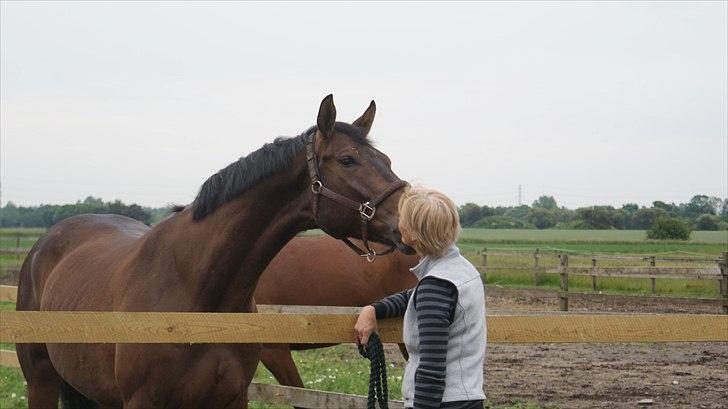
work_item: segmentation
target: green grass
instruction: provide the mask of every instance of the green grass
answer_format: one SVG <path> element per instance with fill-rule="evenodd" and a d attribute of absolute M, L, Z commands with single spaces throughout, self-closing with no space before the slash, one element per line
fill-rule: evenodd
<path fill-rule="evenodd" d="M 537 248 L 541 252 L 549 252 L 553 253 L 562 252 L 573 254 L 589 254 L 593 253 L 602 254 L 622 254 L 668 256 L 678 257 L 715 258 L 723 252 L 728 251 L 728 244 L 712 243 L 683 243 L 677 244 L 669 243 L 639 242 L 610 243 L 598 242 L 587 243 L 571 242 L 535 242 L 489 241 L 478 239 L 471 239 L 466 237 L 459 240 L 458 245 L 463 252 L 475 252 L 485 248 L 492 250 L 522 252 L 534 252 Z"/>
<path fill-rule="evenodd" d="M 10 266 L 15 265 L 20 266 L 25 258 L 25 254 L 15 255 L 17 254 L 0 254 L 0 266 Z"/>
<path fill-rule="evenodd" d="M 27 393 L 24 379 L 20 370 L 15 368 L 0 367 L 0 408 L 4 409 L 19 408 L 27 408 Z"/>
<path fill-rule="evenodd" d="M 472 239 L 478 239 L 490 241 L 537 242 L 654 242 L 646 239 L 646 234 L 644 230 L 557 230 L 553 229 L 537 230 L 509 229 L 477 229 L 465 228 L 461 237 Z M 728 244 L 728 231 L 694 231 L 688 243 L 719 243 Z M 668 242 L 682 244 L 686 242 Z"/>
<path fill-rule="evenodd" d="M 39 228 L 4 228 L 0 230 L 0 248 L 5 249 L 13 249 L 17 247 L 24 248 L 30 248 L 45 231 L 45 229 Z M 15 255 L 0 255 L 0 266 L 7 266 L 16 264 L 17 260 Z M 22 263 L 23 254 L 20 257 Z"/>
<path fill-rule="evenodd" d="M 27 408 L 27 399 L 25 383 L 21 371 L 16 368 L 8 368 L 0 366 L 0 408 Z M 15 310 L 15 304 L 10 302 L 0 302 L 0 311 L 9 310 Z M 10 344 L 0 343 L 0 349 L 7 350 L 15 350 L 15 344 Z"/>
<path fill-rule="evenodd" d="M 541 251 L 580 253 L 607 253 L 664 255 L 668 254 L 701 257 L 715 257 L 728 250 L 728 231 L 695 231 L 690 241 L 664 241 L 647 240 L 644 231 L 611 230 L 511 230 L 463 229 L 459 242 L 462 251 L 472 252 L 485 248 L 492 250 L 533 251 L 537 248 Z"/>
<path fill-rule="evenodd" d="M 39 236 L 23 237 L 7 237 L 3 236 L 0 240 L 0 248 L 7 249 L 13 249 L 19 246 L 21 248 L 30 248 L 37 240 Z"/>
<path fill-rule="evenodd" d="M 294 359 L 305 383 L 309 388 L 349 394 L 366 395 L 368 390 L 369 361 L 359 356 L 354 346 L 350 344 L 344 344 L 333 347 L 293 353 Z M 24 380 L 20 369 L 0 367 L 0 408 L 27 408 L 27 394 Z M 388 363 L 387 370 L 390 399 L 401 399 L 401 381 L 403 374 L 403 364 L 399 358 L 396 362 Z M 485 407 L 501 409 L 534 409 L 543 407 L 534 403 L 517 403 L 513 405 L 489 405 Z M 267 383 L 276 383 L 272 375 L 260 364 L 255 376 L 255 381 Z M 264 404 L 252 402 L 249 408 L 256 409 L 288 409 L 290 406 Z"/>

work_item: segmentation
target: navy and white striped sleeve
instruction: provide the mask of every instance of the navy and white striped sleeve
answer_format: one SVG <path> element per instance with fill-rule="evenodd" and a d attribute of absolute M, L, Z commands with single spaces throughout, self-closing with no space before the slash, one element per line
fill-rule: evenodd
<path fill-rule="evenodd" d="M 413 291 L 413 288 L 411 288 L 384 298 L 372 304 L 374 306 L 376 313 L 376 318 L 381 319 L 395 317 L 399 317 L 404 315 L 411 295 Z"/>
<path fill-rule="evenodd" d="M 458 293 L 456 288 L 451 282 L 433 277 L 427 277 L 422 280 L 417 288 L 414 303 L 417 315 L 417 321 L 419 336 L 420 363 L 415 373 L 414 408 L 437 408 L 441 407 L 442 396 L 445 386 L 446 364 L 449 335 L 449 328 L 453 320 Z"/>

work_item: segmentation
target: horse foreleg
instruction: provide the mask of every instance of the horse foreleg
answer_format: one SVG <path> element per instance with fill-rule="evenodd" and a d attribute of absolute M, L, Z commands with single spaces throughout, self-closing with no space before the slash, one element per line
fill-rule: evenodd
<path fill-rule="evenodd" d="M 304 388 L 302 380 L 291 355 L 290 345 L 286 344 L 264 344 L 262 349 L 261 360 L 264 365 L 273 375 L 281 385 Z"/>

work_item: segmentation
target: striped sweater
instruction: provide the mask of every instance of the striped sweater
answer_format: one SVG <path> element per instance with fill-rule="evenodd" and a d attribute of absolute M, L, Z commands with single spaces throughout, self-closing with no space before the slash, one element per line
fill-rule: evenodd
<path fill-rule="evenodd" d="M 450 325 L 453 321 L 458 294 L 457 288 L 449 281 L 433 277 L 424 277 L 418 285 L 414 302 L 417 313 L 417 324 L 422 337 L 420 341 L 420 363 L 415 376 L 415 385 L 414 408 L 437 408 L 460 409 L 483 408 L 483 400 L 441 402 L 443 391 L 445 387 L 445 376 L 447 349 Z M 414 289 L 409 289 L 387 297 L 373 304 L 377 319 L 403 316 L 406 310 Z"/>

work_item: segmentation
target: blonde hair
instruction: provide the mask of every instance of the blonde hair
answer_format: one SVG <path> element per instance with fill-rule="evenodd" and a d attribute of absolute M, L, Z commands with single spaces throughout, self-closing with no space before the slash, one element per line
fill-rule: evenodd
<path fill-rule="evenodd" d="M 408 187 L 401 197 L 398 206 L 400 221 L 402 225 L 416 241 L 415 250 L 423 256 L 442 256 L 446 249 L 456 241 L 460 232 L 459 216 L 455 205 L 452 200 L 439 191 L 422 187 Z"/>

